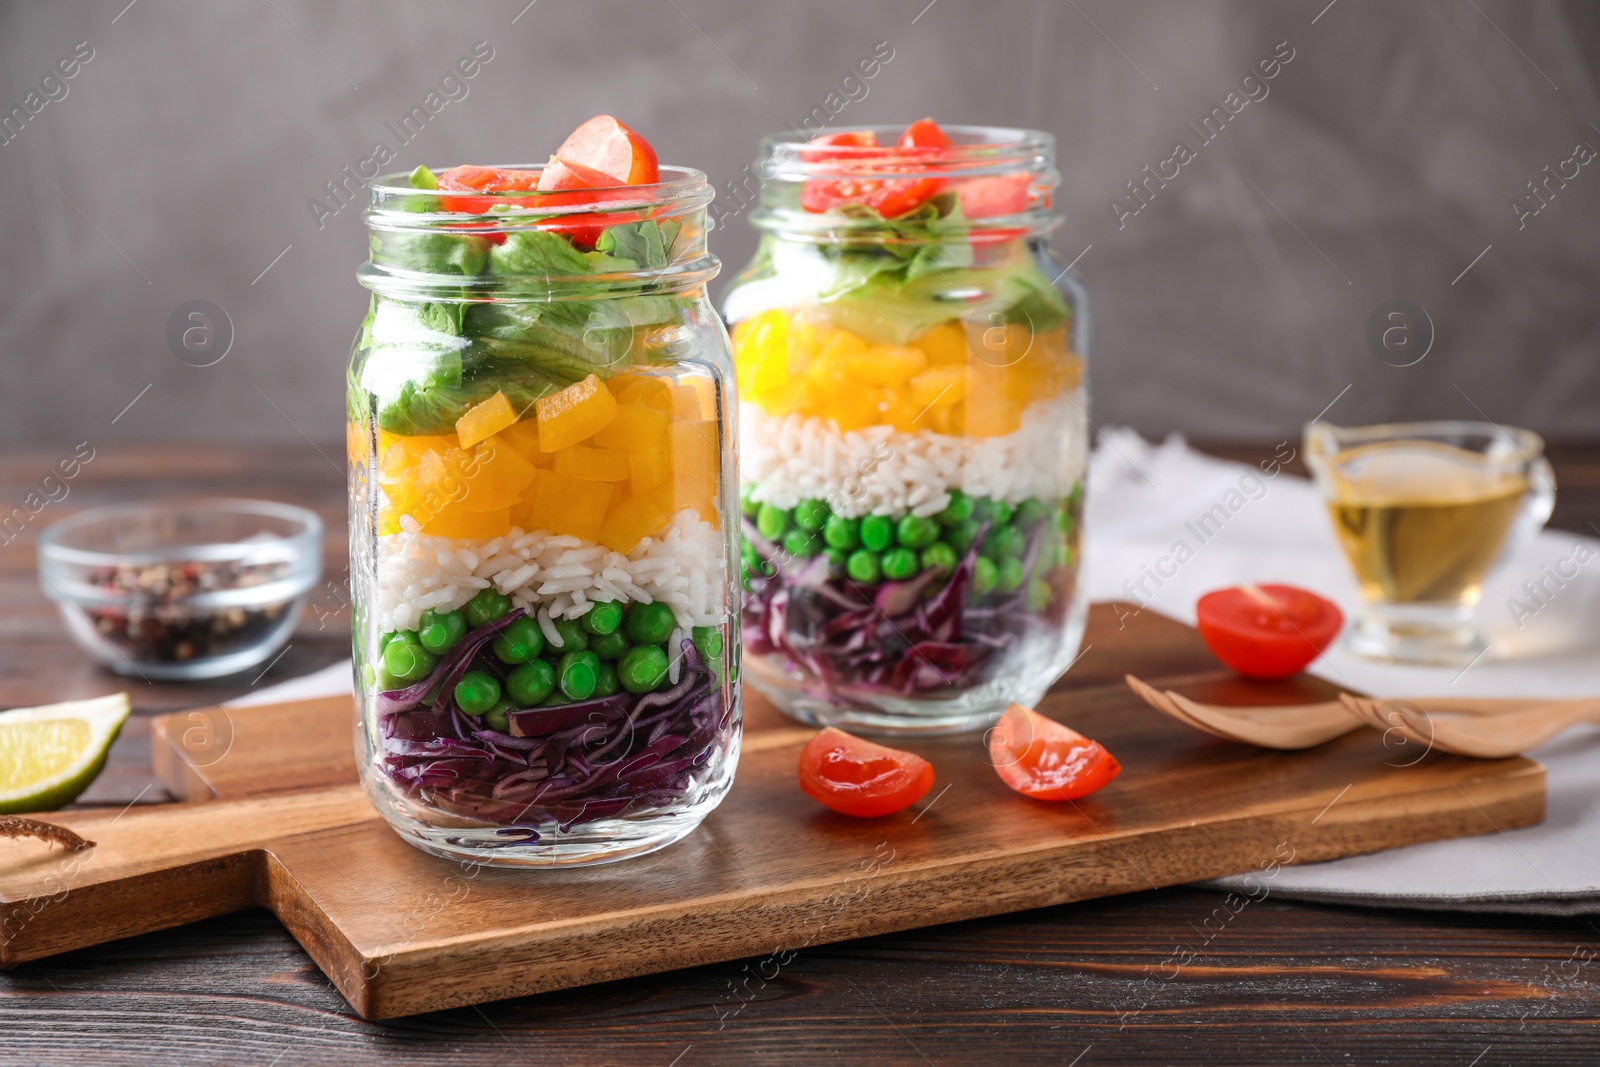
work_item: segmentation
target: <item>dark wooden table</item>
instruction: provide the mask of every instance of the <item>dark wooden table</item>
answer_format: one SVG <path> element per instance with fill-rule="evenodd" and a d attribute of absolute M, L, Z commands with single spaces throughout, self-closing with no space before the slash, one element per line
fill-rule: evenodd
<path fill-rule="evenodd" d="M 803 950 L 774 976 L 754 959 L 373 1025 L 359 1019 L 269 914 L 248 913 L 31 964 L 0 976 L 0 1064 L 489 1064 L 916 1063 L 1429 1064 L 1595 1064 L 1600 1051 L 1600 918 L 1556 919 L 1311 906 L 1268 898 L 1241 911 L 1200 957 L 1179 969 L 1165 963 L 1219 904 L 1216 893 L 1181 887 Z M 230 698 L 337 661 L 348 654 L 342 473 L 311 447 L 104 447 L 69 485 L 0 548 L 0 706 L 23 706 L 129 688 L 137 713 L 84 802 L 108 806 L 167 800 L 148 770 L 150 714 Z M 92 504 L 177 493 L 244 495 L 310 505 L 329 523 L 326 580 L 286 654 L 262 675 L 191 685 L 129 683 L 91 667 L 71 643 L 36 582 L 35 538 L 42 527 Z M 1600 519 L 1600 446 L 1552 448 L 1561 491 L 1554 526 L 1593 534 Z M 13 449 L 0 458 L 0 514 L 22 503 L 61 456 Z M 1214 452 L 1250 461 L 1272 455 L 1270 447 L 1216 446 Z"/>

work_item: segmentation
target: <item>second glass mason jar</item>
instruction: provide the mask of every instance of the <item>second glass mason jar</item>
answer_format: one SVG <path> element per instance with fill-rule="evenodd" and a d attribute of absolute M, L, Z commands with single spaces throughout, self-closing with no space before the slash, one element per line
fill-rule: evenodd
<path fill-rule="evenodd" d="M 700 172 L 663 166 L 661 183 L 584 194 L 526 191 L 477 196 L 441 195 L 427 169 L 375 182 L 367 214 L 372 257 L 359 273 L 373 300 L 352 354 L 348 383 L 354 660 L 358 691 L 357 751 L 363 785 L 378 810 L 403 837 L 429 853 L 495 865 L 540 866 L 601 862 L 649 852 L 687 835 L 721 800 L 731 784 L 739 749 L 733 411 L 727 336 L 704 291 L 719 265 L 705 250 L 705 208 L 713 196 Z"/>
<path fill-rule="evenodd" d="M 883 127 L 817 138 L 769 137 L 762 147 L 759 251 L 725 297 L 740 385 L 743 629 L 749 678 L 787 713 L 806 722 L 889 732 L 939 733 L 985 728 L 1010 701 L 1033 705 L 1074 659 L 1087 614 L 1078 579 L 1083 474 L 1088 446 L 1085 294 L 1077 279 L 1053 260 L 1044 236 L 1060 220 L 1049 208 L 1056 174 L 1050 135 L 1018 129 L 950 127 L 948 147 L 893 149 L 900 129 Z"/>

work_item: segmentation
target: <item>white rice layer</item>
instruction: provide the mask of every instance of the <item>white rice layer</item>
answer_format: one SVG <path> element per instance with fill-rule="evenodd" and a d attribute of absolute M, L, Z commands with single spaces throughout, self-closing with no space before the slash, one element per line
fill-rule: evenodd
<path fill-rule="evenodd" d="M 822 499 L 835 513 L 849 518 L 872 514 L 931 516 L 945 508 L 952 489 L 1016 504 L 1031 496 L 1046 500 L 1066 496 L 1084 473 L 1088 437 L 1082 394 L 1033 403 L 1023 412 L 1018 431 L 997 437 L 969 438 L 924 431 L 904 434 L 887 425 L 842 432 L 835 421 L 795 414 L 772 418 L 750 403 L 740 407 L 740 459 L 742 480 L 754 484 L 753 499 L 789 509 L 803 499 Z"/>
<path fill-rule="evenodd" d="M 402 532 L 379 539 L 376 587 L 372 605 L 383 630 L 416 630 L 423 610 L 452 611 L 464 606 L 479 590 L 492 587 L 535 616 L 549 635 L 554 633 L 550 619 L 579 617 L 596 601 L 662 602 L 673 610 L 680 628 L 720 624 L 726 611 L 726 546 L 724 536 L 690 509 L 679 511 L 664 534 L 643 540 L 627 555 L 572 536 L 512 528 L 506 536 L 483 540 L 424 535 L 412 516 L 401 517 Z"/>

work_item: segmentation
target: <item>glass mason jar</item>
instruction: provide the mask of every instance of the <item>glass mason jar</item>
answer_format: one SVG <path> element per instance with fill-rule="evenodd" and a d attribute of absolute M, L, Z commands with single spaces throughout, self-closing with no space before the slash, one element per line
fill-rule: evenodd
<path fill-rule="evenodd" d="M 372 258 L 358 273 L 373 299 L 352 354 L 348 379 L 351 555 L 359 770 L 369 798 L 400 835 L 426 852 L 495 865 L 546 866 L 602 862 L 654 851 L 688 834 L 727 794 L 739 753 L 733 403 L 728 341 L 704 288 L 720 266 L 705 248 L 705 207 L 714 196 L 701 172 L 663 166 L 661 184 L 615 188 L 574 204 L 573 193 L 438 194 L 427 170 L 374 183 L 367 212 Z"/>
<path fill-rule="evenodd" d="M 1084 288 L 1053 259 L 1044 235 L 1060 220 L 1049 208 L 1057 176 L 1049 134 L 1013 129 L 946 127 L 954 146 L 889 154 L 880 147 L 810 144 L 784 134 L 766 139 L 758 166 L 764 187 L 752 221 L 762 234 L 758 253 L 724 298 L 740 385 L 743 631 L 750 680 L 788 713 L 805 722 L 888 732 L 939 733 L 985 728 L 1010 701 L 1033 705 L 1074 659 L 1087 614 L 1078 579 L 1082 485 L 1088 442 L 1085 354 L 1088 328 Z M 879 143 L 894 145 L 898 127 L 873 130 Z"/>

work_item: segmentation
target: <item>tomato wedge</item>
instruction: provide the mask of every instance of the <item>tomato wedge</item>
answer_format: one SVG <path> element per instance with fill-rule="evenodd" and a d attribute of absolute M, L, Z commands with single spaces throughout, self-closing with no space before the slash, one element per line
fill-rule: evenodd
<path fill-rule="evenodd" d="M 1030 175 L 1023 173 L 969 179 L 960 184 L 958 191 L 963 214 L 970 219 L 1019 214 L 1028 207 Z"/>
<path fill-rule="evenodd" d="M 1104 747 L 1065 726 L 1020 705 L 1011 704 L 990 733 L 987 746 L 996 771 L 1007 786 L 1031 798 L 1047 801 L 1071 800 L 1090 795 L 1105 786 L 1120 773 L 1121 765 Z"/>
<path fill-rule="evenodd" d="M 824 213 L 849 205 L 869 206 L 886 218 L 895 218 L 917 210 L 944 187 L 943 179 L 924 176 L 890 177 L 897 172 L 916 176 L 925 164 L 909 159 L 952 144 L 950 139 L 932 119 L 921 119 L 909 126 L 896 145 L 877 153 L 830 151 L 830 147 L 847 148 L 870 148 L 879 145 L 873 131 L 843 131 L 817 136 L 800 151 L 802 161 L 817 162 L 838 159 L 842 176 L 807 180 L 802 188 L 801 205 L 807 212 Z M 906 161 L 895 162 L 897 156 Z"/>
<path fill-rule="evenodd" d="M 498 207 L 512 206 L 553 208 L 607 199 L 606 190 L 632 185 L 654 184 L 660 180 L 656 154 L 648 142 L 611 115 L 599 115 L 585 122 L 571 133 L 541 171 L 473 166 L 457 166 L 438 174 L 439 204 L 444 211 L 484 215 Z M 543 228 L 560 230 L 581 248 L 592 248 L 605 227 L 628 219 L 618 215 L 585 214 L 566 216 Z M 445 193 L 468 192 L 482 194 L 534 190 L 567 195 L 508 200 L 488 195 L 458 196 Z M 506 233 L 489 233 L 487 239 L 499 244 L 507 241 Z"/>
<path fill-rule="evenodd" d="M 451 168 L 440 173 L 437 180 L 439 190 L 494 192 L 535 190 L 541 174 L 537 171 L 464 165 Z M 478 214 L 488 213 L 493 207 L 507 202 L 483 196 L 459 197 L 440 196 L 440 205 L 444 211 Z"/>
<path fill-rule="evenodd" d="M 541 191 L 570 190 L 584 190 L 617 187 L 626 184 L 607 173 L 581 163 L 565 159 L 557 155 L 551 159 L 539 177 L 537 187 Z"/>
<path fill-rule="evenodd" d="M 932 178 L 889 178 L 864 176 L 808 180 L 802 188 L 802 208 L 813 213 L 823 213 L 848 205 L 862 205 L 872 207 L 885 218 L 894 218 L 916 210 L 939 192 L 943 180 Z M 862 165 L 874 173 L 915 171 L 915 167 L 896 166 L 879 162 L 870 162 Z"/>
<path fill-rule="evenodd" d="M 1246 585 L 1206 593 L 1197 603 L 1198 630 L 1211 651 L 1227 666 L 1241 674 L 1258 679 L 1280 679 L 1303 670 L 1324 651 L 1342 629 L 1344 618 L 1336 604 L 1307 590 L 1283 584 Z"/>
<path fill-rule="evenodd" d="M 557 150 L 555 155 L 569 166 L 580 165 L 602 173 L 614 179 L 614 184 L 653 184 L 659 181 L 659 168 L 656 153 L 644 138 L 611 115 L 598 115 L 579 125 Z"/>
<path fill-rule="evenodd" d="M 814 162 L 837 158 L 858 157 L 863 154 L 846 151 L 831 151 L 825 146 L 838 146 L 850 148 L 878 147 L 879 143 L 875 133 L 869 130 L 843 131 L 817 136 L 800 149 L 800 157 L 803 161 Z"/>
<path fill-rule="evenodd" d="M 583 164 L 553 156 L 539 178 L 538 189 L 546 192 L 563 191 L 571 195 L 547 198 L 544 203 L 553 206 L 603 199 L 602 189 L 620 188 L 624 184 L 608 174 Z M 556 227 L 582 249 L 592 249 L 605 227 L 623 220 L 599 214 L 586 213 L 563 216 Z"/>
<path fill-rule="evenodd" d="M 830 727 L 817 734 L 802 751 L 799 763 L 799 783 L 805 793 L 832 810 L 855 817 L 877 817 L 903 810 L 927 794 L 934 781 L 934 770 L 927 761 L 912 753 L 883 746 Z"/>
<path fill-rule="evenodd" d="M 953 144 L 952 140 L 932 118 L 928 117 L 915 121 L 907 127 L 898 142 L 898 147 L 902 149 L 915 148 L 937 148 L 948 147 Z"/>

